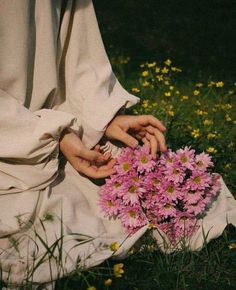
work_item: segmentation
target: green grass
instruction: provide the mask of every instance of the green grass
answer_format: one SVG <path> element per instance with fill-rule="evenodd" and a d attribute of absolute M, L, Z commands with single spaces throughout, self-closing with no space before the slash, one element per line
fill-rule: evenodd
<path fill-rule="evenodd" d="M 187 145 L 195 148 L 197 152 L 206 151 L 211 152 L 215 165 L 215 171 L 221 174 L 234 195 L 236 187 L 236 152 L 235 148 L 236 134 L 236 88 L 234 83 L 229 83 L 225 80 L 215 80 L 208 78 L 193 80 L 181 72 L 156 73 L 157 68 L 163 69 L 165 67 L 171 70 L 172 65 L 143 63 L 139 71 L 132 72 L 127 80 L 126 76 L 129 72 L 129 59 L 120 57 L 113 60 L 113 65 L 122 83 L 129 90 L 141 98 L 142 102 L 127 112 L 134 114 L 151 114 L 162 120 L 167 127 L 166 139 L 168 146 L 174 149 Z M 205 245 L 201 251 L 192 252 L 185 250 L 168 254 L 164 254 L 156 247 L 155 242 L 148 233 L 143 237 L 138 246 L 132 249 L 133 253 L 129 257 L 122 261 L 124 265 L 124 275 L 119 278 L 114 277 L 113 265 L 120 262 L 111 259 L 92 269 L 83 272 L 79 271 L 73 275 L 57 282 L 57 289 L 89 289 L 89 286 L 93 286 L 97 289 L 130 290 L 158 289 L 162 290 L 203 289 L 236 289 L 236 229 L 230 224 L 225 230 L 222 236 Z M 109 278 L 113 279 L 111 286 L 105 286 L 104 281 Z M 163 75 L 163 81 L 158 81 L 157 76 Z M 196 89 L 200 94 L 193 93 Z M 140 248 L 140 244 L 147 245 Z"/>

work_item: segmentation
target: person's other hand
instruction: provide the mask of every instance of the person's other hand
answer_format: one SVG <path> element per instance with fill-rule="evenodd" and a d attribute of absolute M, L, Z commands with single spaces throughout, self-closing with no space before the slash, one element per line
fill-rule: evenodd
<path fill-rule="evenodd" d="M 114 118 L 110 123 L 105 131 L 105 135 L 108 139 L 112 140 L 116 140 L 120 141 L 126 145 L 132 147 L 136 147 L 138 144 L 138 140 L 140 140 L 147 146 L 151 148 L 151 153 L 155 158 L 157 151 L 165 152 L 167 149 L 163 133 L 166 129 L 162 123 L 162 122 L 157 119 L 151 115 L 142 115 L 138 116 L 126 115 L 119 115 Z"/>
<path fill-rule="evenodd" d="M 65 157 L 78 172 L 84 175 L 94 179 L 99 178 L 103 178 L 107 177 L 115 172 L 113 168 L 114 164 L 115 164 L 115 160 L 110 158 L 110 152 L 103 155 L 100 151 L 100 146 L 97 144 L 94 150 L 90 150 L 85 147 L 79 137 L 70 129 L 66 129 L 62 134 L 60 141 L 60 149 Z"/>

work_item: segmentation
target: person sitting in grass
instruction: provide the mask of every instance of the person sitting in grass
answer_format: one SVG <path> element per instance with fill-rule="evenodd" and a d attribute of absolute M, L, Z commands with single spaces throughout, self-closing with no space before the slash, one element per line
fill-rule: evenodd
<path fill-rule="evenodd" d="M 136 103 L 138 98 L 128 93 L 120 84 L 113 73 L 102 42 L 91 0 L 57 1 L 39 0 L 41 1 L 4 1 L 0 1 L 0 39 L 1 43 L 0 54 L 0 169 L 0 235 L 2 279 L 14 284 L 19 284 L 26 281 L 37 283 L 47 282 L 67 274 L 75 269 L 80 259 L 82 266 L 94 266 L 112 255 L 109 245 L 113 242 L 126 240 L 118 254 L 123 255 L 142 234 L 143 230 L 128 239 L 119 221 L 109 221 L 102 216 L 96 202 L 98 187 L 93 180 L 110 176 L 114 171 L 114 161 L 112 157 L 118 149 L 107 140 L 119 141 L 128 146 L 135 147 L 140 139 L 151 148 L 154 157 L 158 151 L 165 151 L 164 125 L 154 117 L 149 115 L 135 116 L 121 114 L 120 110 Z M 102 147 L 98 144 L 102 137 L 106 144 Z M 60 252 L 58 245 L 63 241 L 63 245 Z M 52 259 L 48 258 L 51 250 Z M 82 244 L 81 240 L 89 240 Z"/>
<path fill-rule="evenodd" d="M 115 156 L 119 153 L 119 147 L 114 144 L 118 141 L 124 146 L 135 147 L 141 142 L 148 146 L 154 159 L 158 151 L 163 153 L 167 150 L 164 136 L 165 128 L 161 121 L 150 115 L 131 116 L 123 114 L 122 110 L 138 103 L 138 98 L 126 91 L 114 75 L 103 45 L 94 10 L 92 0 L 58 0 L 54 1 L 42 0 L 0 0 L 0 7 L 0 196 L 0 256 L 1 278 L 9 287 L 19 289 L 19 285 L 30 283 L 36 287 L 42 283 L 47 283 L 69 274 L 79 267 L 86 268 L 95 266 L 114 255 L 121 258 L 125 257 L 132 246 L 145 232 L 149 226 L 144 226 L 132 235 L 127 235 L 119 220 L 105 218 L 97 204 L 100 179 L 107 177 L 114 173 Z M 223 230 L 225 223 L 217 215 L 220 227 L 210 238 Z M 115 241 L 119 246 L 115 251 L 111 246 Z M 224 188 L 223 196 L 227 199 L 228 191 Z M 233 200 L 231 207 L 236 208 Z M 228 209 L 228 201 L 224 203 Z"/>

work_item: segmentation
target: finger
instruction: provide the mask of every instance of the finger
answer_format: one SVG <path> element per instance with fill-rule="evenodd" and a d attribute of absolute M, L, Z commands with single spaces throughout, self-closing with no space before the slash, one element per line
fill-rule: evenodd
<path fill-rule="evenodd" d="M 159 147 L 161 152 L 165 152 L 167 149 L 165 138 L 163 134 L 159 130 L 154 128 L 150 126 L 147 126 L 147 131 L 153 135 L 155 135 L 155 137 L 157 140 L 159 144 Z"/>
<path fill-rule="evenodd" d="M 86 160 L 90 161 L 103 160 L 103 154 L 99 152 L 97 152 L 94 150 L 90 150 L 85 147 L 84 147 L 78 152 L 77 157 L 79 157 Z"/>
<path fill-rule="evenodd" d="M 117 128 L 117 132 L 116 134 L 117 138 L 115 138 L 119 141 L 120 141 L 126 145 L 133 148 L 137 147 L 138 143 L 138 141 L 133 137 L 129 134 L 124 131 L 120 128 Z"/>
<path fill-rule="evenodd" d="M 160 130 L 161 131 L 165 131 L 166 129 L 162 122 L 153 116 L 151 115 L 139 115 L 141 116 L 137 116 L 138 120 L 140 124 L 141 125 L 146 126 L 151 125 Z"/>
<path fill-rule="evenodd" d="M 150 142 L 151 152 L 151 154 L 155 159 L 156 157 L 157 152 L 158 148 L 158 143 L 154 135 L 152 135 L 148 133 L 146 135 L 147 140 Z"/>
<path fill-rule="evenodd" d="M 102 169 L 91 167 L 85 167 L 87 168 L 83 168 L 81 173 L 82 173 L 87 176 L 93 178 L 97 179 L 98 178 L 105 178 L 115 173 L 115 169 L 111 168 L 113 169 Z"/>
<path fill-rule="evenodd" d="M 146 145 L 149 149 L 150 147 L 150 143 L 145 136 L 143 139 L 142 137 L 142 141 L 145 147 Z"/>
<path fill-rule="evenodd" d="M 94 149 L 96 152 L 100 152 L 100 146 L 101 145 L 97 144 Z"/>

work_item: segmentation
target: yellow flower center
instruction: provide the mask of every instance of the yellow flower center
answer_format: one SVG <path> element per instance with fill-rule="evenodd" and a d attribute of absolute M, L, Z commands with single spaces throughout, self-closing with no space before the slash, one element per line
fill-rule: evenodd
<path fill-rule="evenodd" d="M 113 202 L 110 200 L 108 200 L 107 203 L 109 207 L 110 207 L 114 206 Z"/>
<path fill-rule="evenodd" d="M 129 216 L 133 218 L 136 217 L 136 212 L 132 210 L 130 211 L 129 212 Z"/>
<path fill-rule="evenodd" d="M 130 170 L 131 167 L 129 163 L 123 163 L 123 165 L 122 166 L 124 171 L 126 171 Z"/>
<path fill-rule="evenodd" d="M 186 155 L 182 155 L 180 159 L 182 163 L 186 163 L 188 160 L 187 156 Z"/>
<path fill-rule="evenodd" d="M 200 176 L 196 176 L 194 179 L 194 182 L 198 184 L 201 182 L 201 177 Z"/>
<path fill-rule="evenodd" d="M 148 163 L 148 159 L 145 155 L 141 157 L 141 163 L 146 164 Z"/>
<path fill-rule="evenodd" d="M 173 174 L 175 174 L 175 175 L 179 174 L 179 170 L 175 168 L 173 170 Z"/>
<path fill-rule="evenodd" d="M 161 181 L 157 178 L 152 178 L 153 185 L 154 184 L 159 184 L 160 182 Z"/>
<path fill-rule="evenodd" d="M 135 193 L 137 189 L 137 187 L 135 186 L 131 186 L 128 190 L 129 193 Z"/>
<path fill-rule="evenodd" d="M 120 183 L 116 181 L 114 184 L 115 189 L 116 188 L 118 188 L 122 185 Z"/>
<path fill-rule="evenodd" d="M 167 189 L 168 194 L 169 193 L 173 193 L 174 191 L 174 187 L 173 186 L 169 186 Z"/>
<path fill-rule="evenodd" d="M 201 167 L 202 165 L 203 167 L 203 162 L 200 160 L 196 162 L 197 166 Z"/>

